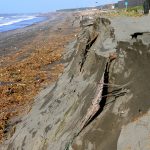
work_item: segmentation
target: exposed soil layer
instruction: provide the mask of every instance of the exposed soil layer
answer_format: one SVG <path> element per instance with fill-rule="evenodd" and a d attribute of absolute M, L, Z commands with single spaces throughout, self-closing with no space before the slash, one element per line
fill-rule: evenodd
<path fill-rule="evenodd" d="M 14 117 L 18 116 L 22 113 L 28 112 L 31 108 L 31 104 L 34 98 L 40 90 L 44 88 L 51 83 L 57 80 L 59 75 L 63 72 L 64 67 L 60 60 L 61 60 L 65 46 L 72 40 L 75 38 L 75 34 L 79 31 L 77 28 L 72 26 L 72 19 L 69 19 L 69 16 L 55 15 L 55 20 L 46 22 L 42 24 L 30 27 L 30 31 L 26 29 L 22 29 L 23 31 L 18 30 L 18 35 L 7 32 L 6 34 L 12 34 L 8 39 L 7 35 L 0 39 L 3 44 L 3 48 L 1 44 L 0 71 L 0 140 L 4 139 L 4 133 L 7 133 L 9 130 L 9 120 Z M 61 26 L 61 30 L 57 29 Z M 4 49 L 7 53 L 3 52 Z M 1 33 L 4 35 L 6 33 Z M 27 30 L 25 33 L 24 30 Z M 39 29 L 44 28 L 41 30 Z"/>

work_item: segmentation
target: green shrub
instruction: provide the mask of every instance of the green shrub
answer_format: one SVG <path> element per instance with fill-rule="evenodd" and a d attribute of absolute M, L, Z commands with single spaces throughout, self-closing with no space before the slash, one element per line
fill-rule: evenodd
<path fill-rule="evenodd" d="M 134 7 L 130 7 L 126 10 L 129 12 L 134 12 L 132 11 L 137 12 L 138 12 L 142 10 L 143 10 L 143 6 L 136 6 Z"/>

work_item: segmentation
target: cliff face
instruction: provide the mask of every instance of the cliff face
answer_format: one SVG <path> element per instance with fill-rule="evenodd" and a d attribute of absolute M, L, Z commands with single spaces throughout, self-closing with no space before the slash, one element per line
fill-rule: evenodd
<path fill-rule="evenodd" d="M 66 68 L 63 73 L 58 82 L 41 92 L 37 98 L 31 111 L 27 116 L 23 118 L 22 122 L 18 125 L 14 134 L 11 138 L 2 145 L 2 150 L 14 150 L 18 149 L 31 150 L 66 150 L 70 149 L 79 150 L 117 150 L 115 149 L 122 150 L 127 148 L 135 150 L 138 145 L 139 149 L 144 146 L 144 149 L 148 149 L 147 145 L 149 141 L 148 137 L 149 127 L 149 113 L 148 111 L 150 106 L 149 81 L 150 72 L 148 71 L 150 60 L 150 42 L 149 40 L 150 34 L 146 32 L 141 34 L 133 33 L 133 39 L 129 33 L 129 38 L 119 41 L 118 33 L 114 32 L 114 28 L 117 26 L 115 21 L 110 22 L 108 19 L 101 18 L 91 19 L 85 19 L 81 23 L 82 28 L 83 28 L 76 41 L 70 44 L 64 55 L 64 61 L 66 64 Z"/>
<path fill-rule="evenodd" d="M 150 73 L 148 69 L 150 62 L 150 45 L 143 45 L 144 39 L 150 39 L 150 34 L 145 32 L 140 38 L 142 39 L 134 39 L 129 42 L 119 42 L 117 48 L 117 57 L 111 64 L 109 70 L 109 82 L 108 86 L 107 99 L 106 103 L 104 107 L 104 111 L 98 116 L 96 120 L 91 123 L 87 129 L 80 134 L 74 142 L 73 147 L 78 150 L 87 149 L 94 150 L 92 149 L 109 150 L 109 149 L 116 150 L 121 150 L 130 149 L 132 150 L 137 149 L 141 149 L 148 150 L 150 141 L 148 135 L 150 132 L 149 112 L 150 104 L 150 97 L 149 88 L 150 90 L 149 79 Z"/>
<path fill-rule="evenodd" d="M 124 150 L 128 149 L 133 150 L 141 150 L 139 149 L 147 150 L 150 148 L 149 146 L 150 140 L 148 135 L 150 132 L 150 124 L 149 120 L 150 106 L 150 97 L 149 88 L 150 90 L 149 79 L 150 73 L 148 68 L 150 64 L 150 36 L 149 29 L 145 23 L 144 25 L 144 20 L 148 19 L 148 17 L 138 18 L 140 19 L 132 18 L 130 21 L 130 18 L 117 18 L 113 20 L 111 25 L 115 28 L 115 38 L 118 42 L 117 43 L 116 50 L 117 58 L 111 62 L 109 69 L 109 81 L 106 102 L 102 113 L 87 127 L 85 129 L 74 141 L 72 145 L 73 149 L 81 150 L 85 149 L 92 150 Z"/>

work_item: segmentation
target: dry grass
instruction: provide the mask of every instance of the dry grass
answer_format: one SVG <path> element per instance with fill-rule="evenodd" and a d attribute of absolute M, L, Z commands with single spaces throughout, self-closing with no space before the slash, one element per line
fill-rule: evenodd
<path fill-rule="evenodd" d="M 143 9 L 142 6 L 136 6 L 138 7 L 133 7 L 126 9 L 128 10 L 124 9 L 119 9 L 115 11 L 117 12 L 111 12 L 109 15 L 112 17 L 121 16 L 136 17 L 140 17 L 144 15 L 143 13 Z"/>

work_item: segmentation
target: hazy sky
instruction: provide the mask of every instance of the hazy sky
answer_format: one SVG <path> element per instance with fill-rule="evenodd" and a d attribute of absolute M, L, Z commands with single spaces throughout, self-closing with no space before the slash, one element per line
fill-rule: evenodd
<path fill-rule="evenodd" d="M 53 11 L 58 9 L 69 8 L 83 7 L 88 6 L 103 5 L 101 4 L 112 3 L 119 1 L 117 0 L 0 0 L 0 13 L 18 13 L 35 12 L 48 12 Z M 97 2 L 99 3 L 96 3 Z"/>

